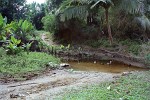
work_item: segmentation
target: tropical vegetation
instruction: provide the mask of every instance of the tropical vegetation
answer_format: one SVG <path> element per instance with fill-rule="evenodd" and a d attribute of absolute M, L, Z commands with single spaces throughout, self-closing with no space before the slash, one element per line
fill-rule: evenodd
<path fill-rule="evenodd" d="M 86 49 L 90 49 L 86 51 L 90 53 L 90 50 L 105 50 L 109 52 L 115 53 L 119 53 L 129 58 L 140 58 L 144 60 L 144 64 L 149 67 L 150 63 L 150 0 L 46 0 L 46 3 L 41 4 L 34 2 L 30 4 L 26 4 L 26 0 L 0 0 L 0 67 L 0 81 L 3 80 L 6 82 L 10 81 L 11 79 L 16 80 L 22 80 L 31 79 L 29 76 L 33 77 L 42 73 L 48 69 L 50 70 L 59 67 L 60 59 L 56 57 L 56 53 L 63 53 L 65 52 L 68 58 L 71 53 L 75 51 L 79 51 L 79 55 L 77 55 L 78 59 L 80 57 L 83 45 Z M 130 76 L 129 79 L 123 77 L 115 82 L 111 83 L 104 83 L 97 86 L 85 88 L 84 90 L 74 91 L 68 95 L 64 95 L 63 100 L 69 99 L 77 100 L 76 99 L 82 100 L 93 99 L 93 95 L 96 100 L 100 98 L 104 100 L 110 99 L 117 100 L 115 99 L 124 100 L 145 100 L 149 99 L 149 81 L 144 79 L 144 77 L 149 78 L 149 72 L 144 76 L 135 77 L 136 75 Z M 43 41 L 43 39 L 50 39 L 48 36 L 52 37 L 53 41 L 61 45 L 56 45 L 52 43 L 48 44 L 47 42 Z M 46 31 L 48 35 L 42 34 Z M 138 95 L 142 94 L 141 97 Z"/>

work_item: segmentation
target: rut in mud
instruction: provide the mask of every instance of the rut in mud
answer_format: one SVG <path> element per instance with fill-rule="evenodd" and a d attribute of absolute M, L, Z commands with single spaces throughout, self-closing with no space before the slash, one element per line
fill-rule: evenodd
<path fill-rule="evenodd" d="M 4 85 L 0 85 L 0 88 L 4 88 L 2 89 L 0 89 L 0 99 L 4 100 L 8 100 L 14 98 L 14 100 L 22 98 L 25 100 L 45 100 L 46 98 L 53 99 L 57 97 L 58 95 L 62 94 L 68 90 L 73 88 L 77 88 L 82 87 L 87 85 L 98 84 L 102 82 L 115 80 L 114 79 L 114 77 L 118 76 L 121 74 L 116 74 L 96 72 L 87 72 L 79 71 L 61 70 L 55 70 L 51 71 L 45 75 L 39 77 L 35 79 L 22 82 L 15 83 Z"/>

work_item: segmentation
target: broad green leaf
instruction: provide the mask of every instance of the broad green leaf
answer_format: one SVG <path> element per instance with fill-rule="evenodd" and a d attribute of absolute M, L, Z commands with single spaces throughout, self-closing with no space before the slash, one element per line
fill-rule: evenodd
<path fill-rule="evenodd" d="M 15 44 L 17 41 L 12 35 L 11 38 L 11 42 Z"/>
<path fill-rule="evenodd" d="M 17 45 L 21 43 L 21 40 L 17 40 Z"/>
<path fill-rule="evenodd" d="M 18 25 L 20 28 L 23 22 L 23 20 L 19 20 Z"/>
<path fill-rule="evenodd" d="M 3 23 L 3 18 L 1 14 L 0 15 L 0 29 L 2 27 L 4 22 Z"/>

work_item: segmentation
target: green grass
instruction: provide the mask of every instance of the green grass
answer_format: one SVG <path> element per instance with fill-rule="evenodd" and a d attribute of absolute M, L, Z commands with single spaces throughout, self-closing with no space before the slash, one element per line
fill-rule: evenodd
<path fill-rule="evenodd" d="M 86 44 L 90 46 L 95 48 L 102 47 L 106 48 L 111 50 L 112 49 L 116 47 L 118 45 L 127 46 L 128 47 L 127 50 L 128 52 L 134 54 L 134 55 L 138 55 L 141 51 L 141 43 L 137 41 L 129 39 L 121 40 L 114 39 L 114 44 L 112 45 L 111 46 L 108 39 L 103 37 L 104 38 L 102 38 L 98 40 L 89 40 L 85 41 L 85 45 Z"/>
<path fill-rule="evenodd" d="M 72 90 L 58 99 L 59 100 L 149 100 L 150 96 L 150 71 L 143 74 L 143 73 L 141 74 L 131 75 L 127 77 L 123 77 L 116 81 L 112 83 L 103 83 L 99 85 L 93 86 L 89 86 L 86 88 L 78 90 Z M 108 89 L 106 88 L 110 86 L 110 89 Z"/>
<path fill-rule="evenodd" d="M 85 45 L 86 44 L 90 46 L 95 48 L 102 47 L 111 47 L 108 39 L 106 38 L 102 38 L 98 40 L 89 40 L 85 41 Z"/>
<path fill-rule="evenodd" d="M 141 53 L 141 43 L 140 42 L 128 39 L 124 40 L 119 41 L 119 44 L 123 45 L 128 46 L 128 52 L 135 54 L 133 55 L 138 55 L 139 53 L 140 51 Z"/>
<path fill-rule="evenodd" d="M 0 72 L 1 74 L 14 76 L 21 75 L 25 73 L 40 72 L 44 71 L 46 67 L 50 67 L 50 68 L 53 66 L 48 66 L 49 61 L 50 62 L 54 62 L 52 63 L 57 64 L 61 61 L 59 59 L 45 53 L 31 52 L 28 54 L 25 52 L 20 53 L 22 54 L 14 55 L 7 55 L 5 51 L 1 48 L 0 49 L 0 60 L 1 58 L 0 65 Z"/>

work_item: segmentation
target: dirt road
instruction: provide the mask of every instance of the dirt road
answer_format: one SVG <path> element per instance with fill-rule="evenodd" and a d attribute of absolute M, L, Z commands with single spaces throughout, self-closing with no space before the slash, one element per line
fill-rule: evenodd
<path fill-rule="evenodd" d="M 108 81 L 112 81 L 114 76 L 118 76 L 119 74 L 104 73 L 98 72 L 86 72 L 66 70 L 53 70 L 46 74 L 47 75 L 40 76 L 34 79 L 22 82 L 0 85 L 0 99 L 3 100 L 48 100 L 53 100 L 65 92 L 71 90 L 69 89 L 83 87 L 87 85 L 98 84 L 102 82 Z"/>

